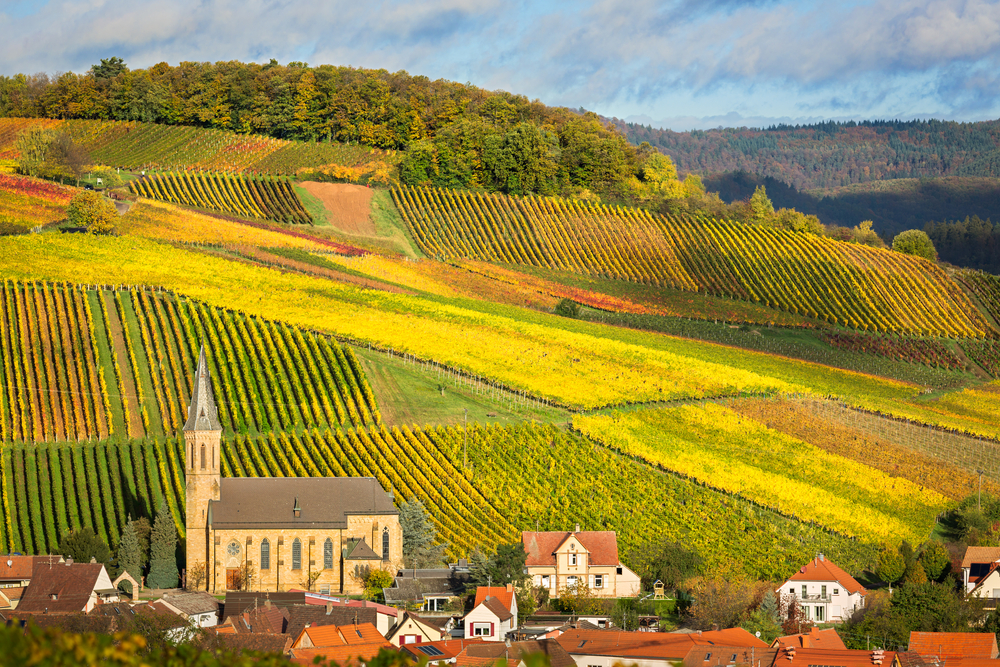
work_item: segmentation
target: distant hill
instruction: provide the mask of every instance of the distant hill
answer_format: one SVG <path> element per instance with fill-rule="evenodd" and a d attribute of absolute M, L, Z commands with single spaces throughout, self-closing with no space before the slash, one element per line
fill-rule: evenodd
<path fill-rule="evenodd" d="M 932 120 L 899 122 L 895 121 L 829 122 L 806 126 L 777 126 L 765 129 L 727 128 L 706 131 L 676 132 L 629 123 L 615 119 L 615 123 L 631 143 L 647 142 L 671 156 L 680 171 L 703 174 L 743 171 L 774 178 L 800 189 L 831 188 L 887 179 L 956 176 L 1000 177 L 1000 121 L 965 123 Z"/>
<path fill-rule="evenodd" d="M 758 185 L 764 185 L 769 196 L 776 207 L 794 208 L 805 213 L 817 215 L 824 223 L 853 226 L 864 220 L 872 220 L 876 231 L 887 240 L 904 229 L 922 229 L 929 221 L 959 220 L 969 216 L 978 216 L 984 219 L 1000 217 L 1000 178 L 977 177 L 909 178 L 870 182 L 836 188 L 801 191 L 775 178 L 742 172 L 709 175 L 703 179 L 708 191 L 718 192 L 723 199 L 730 202 L 748 198 Z M 962 264 L 960 257 L 948 260 Z"/>

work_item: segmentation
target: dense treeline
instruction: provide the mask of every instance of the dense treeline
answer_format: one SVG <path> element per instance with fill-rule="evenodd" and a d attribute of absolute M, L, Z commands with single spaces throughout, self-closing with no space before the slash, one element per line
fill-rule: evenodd
<path fill-rule="evenodd" d="M 928 222 L 924 229 L 933 242 L 940 258 L 945 261 L 971 268 L 978 269 L 1000 275 L 1000 224 L 994 224 L 988 219 L 984 220 L 974 215 L 963 220 Z"/>
<path fill-rule="evenodd" d="M 801 189 L 834 187 L 885 179 L 949 176 L 1000 176 L 1000 121 L 965 123 L 931 120 L 902 122 L 884 121 L 836 123 L 830 122 L 807 126 L 777 126 L 767 129 L 729 128 L 704 131 L 676 132 L 616 121 L 631 143 L 647 142 L 671 156 L 682 172 L 711 173 L 742 171 L 772 177 Z"/>
<path fill-rule="evenodd" d="M 275 138 L 356 143 L 384 149 L 409 149 L 399 168 L 406 183 L 486 188 L 517 194 L 532 192 L 545 194 L 585 190 L 628 196 L 640 185 L 646 153 L 629 144 L 621 134 L 595 116 L 553 107 L 505 91 L 489 92 L 473 86 L 396 72 L 324 65 L 312 68 L 301 62 L 287 65 L 231 62 L 159 64 L 147 69 L 130 70 L 119 58 L 105 59 L 85 74 L 66 73 L 52 79 L 47 75 L 0 77 L 0 116 L 141 121 L 265 134 Z"/>

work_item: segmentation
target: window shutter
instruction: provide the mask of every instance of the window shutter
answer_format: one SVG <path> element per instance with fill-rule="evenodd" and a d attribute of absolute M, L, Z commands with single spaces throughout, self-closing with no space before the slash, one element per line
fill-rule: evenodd
<path fill-rule="evenodd" d="M 593 575 L 589 575 L 589 587 L 594 589 L 595 585 L 595 576 Z"/>

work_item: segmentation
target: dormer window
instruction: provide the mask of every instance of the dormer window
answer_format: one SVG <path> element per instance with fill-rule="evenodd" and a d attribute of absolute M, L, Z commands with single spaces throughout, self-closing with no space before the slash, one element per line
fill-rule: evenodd
<path fill-rule="evenodd" d="M 301 513 L 301 509 L 299 505 L 297 497 L 296 496 L 294 503 L 293 510 L 293 514 L 295 518 L 300 518 Z"/>

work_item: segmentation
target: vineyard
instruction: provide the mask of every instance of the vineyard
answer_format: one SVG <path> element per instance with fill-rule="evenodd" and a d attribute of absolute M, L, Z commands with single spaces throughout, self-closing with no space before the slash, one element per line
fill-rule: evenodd
<path fill-rule="evenodd" d="M 170 171 L 155 175 L 151 175 L 129 183 L 129 187 L 135 194 L 152 199 L 207 209 L 249 218 L 289 223 L 312 224 L 312 219 L 304 208 L 298 196 L 287 179 L 270 177 L 258 178 L 226 174 L 175 172 Z"/>
<path fill-rule="evenodd" d="M 995 378 L 1000 378 L 1000 341 L 994 340 L 985 340 L 981 341 L 966 341 L 962 343 L 962 348 L 968 356 L 972 360 Z"/>
<path fill-rule="evenodd" d="M 665 217 L 641 210 L 530 196 L 522 198 L 448 190 L 404 187 L 393 191 L 394 200 L 422 251 L 437 258 L 464 258 L 551 268 L 738 299 L 860 330 L 955 337 L 983 337 L 991 332 L 990 326 L 957 285 L 935 264 L 910 256 L 810 235 L 725 221 L 697 219 L 684 216 Z"/>
<path fill-rule="evenodd" d="M 980 271 L 963 270 L 958 273 L 958 278 L 979 300 L 983 307 L 996 322 L 1000 322 L 1000 277 Z"/>
<path fill-rule="evenodd" d="M 60 121 L 38 119 L 2 118 L 0 122 L 0 159 L 17 157 L 13 145 L 19 132 L 28 127 L 39 126 L 66 132 L 73 140 L 87 149 L 95 162 L 128 169 L 164 169 L 284 175 L 293 175 L 300 170 L 325 165 L 362 166 L 380 162 L 394 163 L 397 158 L 392 151 L 327 142 L 318 143 L 281 140 L 263 136 L 239 134 L 222 130 L 121 121 L 72 120 Z"/>
<path fill-rule="evenodd" d="M 926 490 L 912 482 L 885 473 L 771 429 L 720 405 L 710 403 L 666 409 L 647 409 L 607 415 L 575 416 L 572 425 L 585 435 L 627 455 L 692 478 L 704 484 L 737 495 L 784 514 L 817 523 L 842 534 L 870 541 L 905 539 L 918 542 L 924 540 L 935 524 L 936 516 L 949 505 L 949 500 L 937 492 Z"/>
<path fill-rule="evenodd" d="M 183 423 L 199 345 L 203 343 L 213 352 L 209 359 L 217 384 L 220 417 L 228 431 L 261 433 L 299 428 L 379 424 L 381 418 L 372 393 L 353 351 L 331 340 L 287 325 L 209 307 L 199 302 L 146 291 L 89 289 L 61 284 L 4 281 L 0 313 L 2 327 L 0 375 L 4 389 L 0 404 L 0 432 L 4 441 L 55 442 L 175 434 Z"/>
<path fill-rule="evenodd" d="M 935 368 L 950 370 L 958 370 L 964 367 L 962 360 L 939 341 L 840 332 L 828 333 L 824 332 L 820 335 L 820 339 L 839 349 L 876 355 L 893 360 L 920 364 Z"/>
<path fill-rule="evenodd" d="M 33 178 L 0 173 L 0 233 L 24 232 L 37 226 L 60 221 L 66 218 L 65 209 L 73 193 L 71 189 Z"/>
<path fill-rule="evenodd" d="M 522 529 L 560 530 L 577 521 L 587 529 L 618 530 L 622 556 L 654 539 L 682 540 L 703 555 L 708 566 L 768 578 L 785 576 L 794 563 L 808 559 L 817 547 L 847 566 L 859 566 L 870 558 L 874 548 L 770 512 L 671 475 L 665 475 L 552 427 L 525 424 L 513 427 L 471 425 L 468 432 L 468 469 L 463 469 L 463 428 L 313 430 L 300 434 L 238 435 L 225 439 L 222 462 L 224 476 L 373 476 L 400 501 L 416 497 L 424 502 L 452 556 L 514 540 Z M 173 438 L 73 444 L 4 445 L 2 449 L 3 515 L 0 525 L 0 549 L 33 553 L 51 551 L 66 532 L 89 524 L 111 545 L 117 544 L 126 515 L 151 517 L 161 499 L 165 499 L 183 536 L 184 479 L 181 440 Z M 717 529 L 704 531 L 705 521 L 711 521 Z"/>

